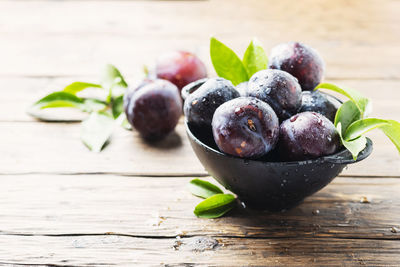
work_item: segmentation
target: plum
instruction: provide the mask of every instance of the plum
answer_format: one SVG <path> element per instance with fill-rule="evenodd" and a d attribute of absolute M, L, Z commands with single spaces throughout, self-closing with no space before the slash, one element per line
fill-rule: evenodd
<path fill-rule="evenodd" d="M 247 90 L 247 95 L 253 97 L 257 98 L 268 103 L 274 110 L 281 121 L 282 121 L 297 113 L 297 112 L 301 105 L 301 88 L 296 79 L 288 73 L 280 70 L 268 69 L 266 70 L 262 70 L 254 74 L 249 80 Z"/>
<path fill-rule="evenodd" d="M 243 82 L 241 83 L 236 86 L 236 90 L 240 93 L 240 96 L 248 96 L 247 90 L 248 86 L 248 82 Z"/>
<path fill-rule="evenodd" d="M 158 79 L 148 83 L 144 82 L 144 84 L 135 91 L 130 97 L 125 98 L 130 101 L 126 106 L 126 115 L 129 122 L 144 138 L 151 141 L 155 141 L 163 138 L 173 131 L 178 122 L 182 112 L 182 101 L 177 86 L 166 80 Z"/>
<path fill-rule="evenodd" d="M 283 43 L 276 46 L 271 50 L 269 61 L 269 68 L 282 70 L 288 72 L 298 79 L 300 85 L 303 90 L 313 90 L 321 81 L 324 74 L 324 62 L 316 50 L 304 44 L 297 42 L 291 42 L 287 43 Z"/>
<path fill-rule="evenodd" d="M 341 104 L 338 100 L 333 97 L 326 94 L 315 91 L 312 92 L 308 91 L 302 91 L 302 104 L 299 112 L 312 111 L 319 113 L 323 115 L 333 122 L 334 122 L 335 117 L 337 109 L 339 108 Z"/>
<path fill-rule="evenodd" d="M 258 99 L 251 97 L 239 97 L 223 104 L 215 111 L 212 122 L 212 129 L 215 142 L 220 150 L 228 154 L 244 158 L 257 158 L 261 157 L 273 149 L 278 141 L 279 131 L 279 121 L 273 109 L 266 103 Z"/>
<path fill-rule="evenodd" d="M 181 91 L 181 96 L 184 101 L 188 96 L 190 94 L 194 92 L 195 91 L 209 79 L 207 78 L 203 78 L 190 83 L 184 86 Z"/>
<path fill-rule="evenodd" d="M 138 90 L 142 88 L 146 85 L 151 83 L 154 82 L 154 79 L 146 78 L 144 80 L 140 82 L 137 86 L 128 88 L 128 89 L 125 93 L 123 99 L 124 103 L 124 107 L 125 113 L 127 113 L 129 108 L 130 101 L 134 93 L 138 91 Z"/>
<path fill-rule="evenodd" d="M 186 98 L 184 105 L 184 111 L 187 121 L 192 125 L 196 127 L 211 127 L 212 118 L 215 111 L 219 106 L 227 101 L 240 96 L 231 82 L 225 79 L 221 78 L 210 78 L 201 86 L 195 91 Z"/>
<path fill-rule="evenodd" d="M 157 60 L 156 66 L 155 70 L 157 78 L 165 79 L 168 80 L 177 86 L 180 90 L 186 85 L 192 82 L 206 77 L 207 75 L 206 68 L 203 62 L 195 55 L 189 52 L 183 51 L 171 51 L 173 52 L 166 53 L 160 56 Z"/>
<path fill-rule="evenodd" d="M 283 122 L 280 126 L 279 142 L 278 147 L 279 153 L 282 159 L 291 161 L 311 159 L 335 153 L 340 148 L 340 139 L 333 123 L 323 115 L 315 112 L 302 112 L 291 117 Z"/>

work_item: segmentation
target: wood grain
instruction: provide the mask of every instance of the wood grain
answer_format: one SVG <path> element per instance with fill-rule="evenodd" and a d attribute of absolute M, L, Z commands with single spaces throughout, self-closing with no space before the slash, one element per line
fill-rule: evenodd
<path fill-rule="evenodd" d="M 350 239 L 345 240 L 328 238 L 316 239 L 302 239 L 298 238 L 278 239 L 255 239 L 200 237 L 196 237 L 177 239 L 149 239 L 107 235 L 105 236 L 42 237 L 34 236 L 0 236 L 0 242 L 8 245 L 0 250 L 0 265 L 8 264 L 15 266 L 26 264 L 31 265 L 54 266 L 172 266 L 312 266 L 396 266 L 400 265 L 400 260 L 397 256 L 400 250 L 400 242 L 377 240 L 373 242 L 368 240 Z"/>
<path fill-rule="evenodd" d="M 290 0 L 280 1 L 244 1 L 234 0 L 221 5 L 221 1 L 119 1 L 66 1 L 60 2 L 0 1 L 0 10 L 4 10 L 0 20 L 2 39 L 0 43 L 0 58 L 10 64 L 1 64 L 0 71 L 2 75 L 22 75 L 45 76 L 72 75 L 97 75 L 98 70 L 103 64 L 111 62 L 119 66 L 125 73 L 130 74 L 141 68 L 142 64 L 152 64 L 156 56 L 165 51 L 173 49 L 188 49 L 196 52 L 211 66 L 208 56 L 208 40 L 210 35 L 216 35 L 242 54 L 252 36 L 256 36 L 262 40 L 268 50 L 281 41 L 298 40 L 308 43 L 319 50 L 326 60 L 328 78 L 360 78 L 399 79 L 399 56 L 400 30 L 399 21 L 396 11 L 399 7 L 399 1 L 386 1 L 383 6 L 379 0 L 359 1 L 304 1 L 302 5 L 294 4 Z M 232 16 L 239 11 L 240 15 Z"/>
<path fill-rule="evenodd" d="M 188 178 L 138 177 L 127 177 L 103 175 L 27 175 L 22 176 L 1 176 L 2 185 L 0 200 L 2 209 L 0 230 L 3 235 L 44 235 L 48 236 L 71 235 L 99 235 L 109 234 L 153 238 L 208 235 L 218 237 L 269 238 L 343 238 L 400 240 L 400 233 L 392 233 L 392 227 L 400 228 L 400 200 L 397 196 L 400 192 L 400 186 L 398 179 L 382 178 L 369 179 L 349 178 L 339 178 L 320 192 L 308 198 L 298 207 L 283 213 L 271 213 L 245 209 L 237 209 L 228 216 L 213 220 L 196 218 L 193 213 L 193 207 L 202 200 L 191 195 L 187 189 Z M 362 196 L 369 198 L 370 203 L 360 203 Z"/>
<path fill-rule="evenodd" d="M 0 83 L 3 89 L 6 93 L 6 97 L 0 98 L 0 123 L 4 121 L 8 122 L 15 121 L 19 122 L 26 121 L 36 121 L 26 113 L 27 109 L 36 101 L 42 97 L 52 92 L 61 90 L 69 84 L 75 81 L 82 81 L 98 83 L 99 79 L 95 77 L 85 76 L 77 76 L 75 77 L 47 78 L 0 77 Z M 400 80 L 362 80 L 353 79 L 349 80 L 325 80 L 331 82 L 340 86 L 353 88 L 360 91 L 373 101 L 373 111 L 372 115 L 377 117 L 400 120 L 400 107 L 398 104 L 400 97 Z M 44 116 L 52 116 L 59 119 L 70 118 L 80 119 L 83 116 L 72 110 L 67 112 L 63 111 L 61 112 L 56 109 L 43 110 Z M 127 75 L 126 78 L 129 84 L 133 86 L 141 80 L 136 76 L 131 76 Z"/>
<path fill-rule="evenodd" d="M 242 54 L 251 38 L 257 36 L 268 50 L 278 43 L 293 40 L 303 41 L 316 48 L 326 61 L 326 80 L 360 90 L 373 100 L 375 116 L 399 120 L 400 46 L 400 0 L 279 1 L 231 0 L 189 1 L 0 1 L 0 141 L 0 265 L 5 266 L 161 266 L 400 266 L 400 229 L 400 159 L 392 144 L 379 132 L 373 132 L 374 152 L 367 160 L 351 166 L 322 191 L 306 199 L 300 206 L 284 213 L 271 213 L 238 208 L 226 217 L 212 220 L 198 219 L 192 213 L 193 208 L 200 200 L 187 191 L 186 186 L 191 177 L 207 175 L 191 150 L 181 120 L 175 133 L 164 142 L 151 145 L 146 143 L 135 133 L 117 129 L 110 145 L 100 154 L 90 153 L 79 141 L 80 126 L 76 123 L 45 123 L 36 121 L 25 114 L 26 108 L 39 97 L 76 80 L 96 82 L 101 67 L 108 62 L 118 66 L 131 84 L 142 76 L 142 64 L 152 65 L 157 55 L 169 50 L 181 49 L 194 51 L 206 62 L 210 75 L 214 75 L 208 53 L 208 39 L 213 34 Z M 64 116 L 66 111 L 51 110 L 52 117 Z M 72 118 L 81 119 L 83 114 L 68 113 Z M 371 203 L 360 203 L 365 196 Z"/>
<path fill-rule="evenodd" d="M 7 122 L 0 123 L 0 139 L 5 141 L 0 148 L 1 159 L 0 164 L 0 174 L 48 173 L 52 174 L 99 173 L 112 173 L 124 175 L 159 176 L 203 176 L 207 174 L 192 150 L 185 132 L 182 119 L 175 130 L 167 139 L 154 144 L 145 142 L 136 132 L 127 131 L 121 128 L 117 128 L 111 140 L 111 144 L 100 153 L 90 152 L 80 141 L 80 124 L 25 122 L 21 123 Z M 400 177 L 400 158 L 397 151 L 391 142 L 378 130 L 368 135 L 374 140 L 374 151 L 369 158 L 359 163 L 349 166 L 342 175 L 371 176 L 385 176 Z"/>

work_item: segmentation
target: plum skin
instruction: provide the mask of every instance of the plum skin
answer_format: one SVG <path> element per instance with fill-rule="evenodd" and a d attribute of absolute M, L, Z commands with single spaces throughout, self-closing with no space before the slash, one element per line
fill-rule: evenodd
<path fill-rule="evenodd" d="M 301 88 L 297 81 L 293 76 L 286 72 L 279 70 L 268 69 L 266 70 L 262 70 L 254 74 L 249 80 L 247 88 L 247 96 L 255 97 L 269 104 L 274 110 L 281 121 L 282 121 L 297 113 L 297 112 L 301 105 Z"/>
<path fill-rule="evenodd" d="M 243 158 L 259 158 L 266 154 L 274 148 L 278 140 L 279 132 L 279 121 L 273 109 L 266 103 L 258 99 L 251 97 L 239 97 L 223 104 L 215 111 L 212 122 L 212 128 L 214 139 L 218 147 L 223 152 L 235 156 Z"/>
<path fill-rule="evenodd" d="M 131 96 L 127 105 L 126 112 L 126 116 L 130 124 L 140 133 L 142 137 L 150 141 L 157 141 L 167 136 L 171 132 L 172 132 L 177 124 L 182 113 L 182 103 L 178 88 L 173 84 L 166 80 L 157 79 L 149 83 L 146 83 L 138 88 Z"/>
<path fill-rule="evenodd" d="M 155 81 L 154 79 L 146 78 L 140 82 L 137 86 L 128 88 L 124 95 L 123 100 L 123 104 L 125 113 L 127 114 L 131 101 L 130 101 L 133 95 L 139 90 L 148 84 L 152 83 Z"/>
<path fill-rule="evenodd" d="M 188 96 L 185 101 L 184 106 L 184 113 L 187 120 L 190 124 L 196 127 L 202 127 L 211 128 L 211 124 L 214 113 L 217 108 L 224 103 L 232 99 L 236 98 L 240 96 L 231 82 L 225 79 L 221 78 L 210 78 L 202 85 L 195 91 Z"/>
<path fill-rule="evenodd" d="M 288 72 L 298 79 L 298 81 L 301 86 L 302 90 L 313 90 L 321 81 L 323 77 L 325 68 L 323 60 L 316 50 L 304 44 L 297 42 L 290 42 L 288 43 L 283 43 L 276 46 L 271 50 L 269 61 L 269 68 L 274 69 L 279 69 Z"/>
<path fill-rule="evenodd" d="M 311 111 L 319 113 L 327 117 L 330 121 L 334 122 L 335 116 L 337 111 L 341 104 L 338 100 L 331 96 L 317 91 L 302 91 L 302 104 L 299 112 Z"/>
<path fill-rule="evenodd" d="M 157 78 L 164 79 L 168 80 L 177 86 L 180 90 L 186 85 L 197 80 L 207 77 L 207 73 L 206 68 L 203 62 L 195 55 L 189 52 L 183 51 L 171 51 L 173 52 L 166 53 L 160 56 L 157 60 L 155 70 Z"/>
<path fill-rule="evenodd" d="M 312 159 L 335 153 L 340 148 L 340 142 L 339 135 L 336 130 L 334 124 L 324 116 L 315 112 L 304 112 L 297 114 L 286 120 L 280 125 L 280 130 L 278 148 L 280 156 L 284 160 L 292 161 Z"/>
<path fill-rule="evenodd" d="M 192 93 L 202 86 L 208 79 L 209 78 L 203 78 L 190 83 L 184 86 L 181 91 L 181 96 L 184 101 L 191 93 Z"/>

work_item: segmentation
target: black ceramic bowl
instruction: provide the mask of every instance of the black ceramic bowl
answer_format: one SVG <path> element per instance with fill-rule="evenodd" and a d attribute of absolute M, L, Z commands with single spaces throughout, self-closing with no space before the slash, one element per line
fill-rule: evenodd
<path fill-rule="evenodd" d="M 209 131 L 205 133 L 204 129 L 197 129 L 189 125 L 186 121 L 186 131 L 193 149 L 198 158 L 207 171 L 212 176 L 227 189 L 235 193 L 240 200 L 244 202 L 246 206 L 273 211 L 280 211 L 288 209 L 295 206 L 301 202 L 307 197 L 320 190 L 332 181 L 343 169 L 348 164 L 354 163 L 362 160 L 369 156 L 372 151 L 372 144 L 371 140 L 367 138 L 367 146 L 359 155 L 355 162 L 350 153 L 344 149 L 335 154 L 311 160 L 290 162 L 273 162 L 273 157 L 254 160 L 244 159 L 228 155 L 219 151 Z"/>

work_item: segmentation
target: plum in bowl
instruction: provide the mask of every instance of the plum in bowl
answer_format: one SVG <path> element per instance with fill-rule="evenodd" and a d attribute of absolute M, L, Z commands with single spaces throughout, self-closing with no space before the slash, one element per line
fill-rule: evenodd
<path fill-rule="evenodd" d="M 186 131 L 192 147 L 196 155 L 208 173 L 222 185 L 227 189 L 235 193 L 242 202 L 248 207 L 272 211 L 280 211 L 289 209 L 299 204 L 307 197 L 313 194 L 321 189 L 331 182 L 347 165 L 360 161 L 368 157 L 372 151 L 372 144 L 371 140 L 367 138 L 367 146 L 358 156 L 357 160 L 353 160 L 352 156 L 349 151 L 344 148 L 337 152 L 331 155 L 308 160 L 284 162 L 274 160 L 275 156 L 273 151 L 262 158 L 256 159 L 245 159 L 233 156 L 220 152 L 211 135 L 200 128 L 196 127 L 185 121 Z"/>

